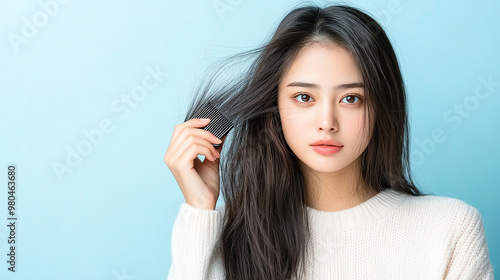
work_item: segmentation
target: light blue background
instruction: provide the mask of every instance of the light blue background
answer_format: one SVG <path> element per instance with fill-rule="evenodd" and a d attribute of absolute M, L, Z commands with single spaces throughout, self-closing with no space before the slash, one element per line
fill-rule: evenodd
<path fill-rule="evenodd" d="M 174 126 L 183 120 L 194 83 L 211 60 L 255 47 L 267 40 L 282 18 L 298 2 L 294 1 L 205 0 L 201 1 L 74 1 L 50 7 L 50 16 L 41 4 L 52 1 L 1 1 L 0 16 L 0 177 L 4 178 L 0 192 L 0 279 L 166 279 L 171 261 L 170 241 L 172 226 L 184 197 L 163 160 Z M 373 14 L 386 28 L 399 57 L 409 94 L 414 176 L 422 190 L 463 200 L 479 210 L 483 217 L 493 268 L 500 269 L 499 183 L 500 103 L 500 56 L 499 1 L 492 1 L 409 1 L 347 1 Z M 17 165 L 17 273 L 7 272 L 7 167 L 11 162 Z M 88 142 L 84 133 L 98 130 L 102 121 L 111 127 L 81 160 L 59 179 L 53 168 L 54 163 L 65 164 L 70 151 Z M 145 82 L 157 85 L 146 91 L 142 101 L 127 104 L 122 98 L 130 97 L 150 74 L 151 68 L 167 74 Z M 219 15 L 214 7 L 214 3 L 230 3 L 231 9 Z M 455 104 L 465 104 L 470 111 L 463 116 L 453 111 Z M 441 142 L 430 142 L 435 129 L 441 129 Z M 479 77 L 498 83 L 487 91 Z M 473 94 L 480 85 L 480 92 L 489 96 L 480 100 Z M 35 20 L 40 27 L 23 33 Z M 22 36 L 26 40 L 17 45 L 11 41 Z"/>

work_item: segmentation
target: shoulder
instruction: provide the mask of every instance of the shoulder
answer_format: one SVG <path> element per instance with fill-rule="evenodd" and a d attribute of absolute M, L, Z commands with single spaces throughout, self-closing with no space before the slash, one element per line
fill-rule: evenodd
<path fill-rule="evenodd" d="M 466 202 L 460 199 L 451 197 L 442 196 L 431 194 L 430 195 L 414 196 L 407 195 L 407 203 L 404 204 L 405 209 L 413 212 L 418 213 L 425 215 L 443 215 L 449 218 L 464 218 L 467 216 L 475 216 L 479 214 L 478 210 L 474 207 Z"/>
<path fill-rule="evenodd" d="M 452 231 L 454 236 L 464 232 L 462 231 L 478 230 L 478 226 L 482 228 L 482 218 L 479 212 L 476 208 L 462 200 L 455 198 L 435 195 L 413 196 L 407 195 L 407 200 L 399 210 L 402 213 L 415 219 L 415 221 L 420 221 L 436 228 L 442 228 L 443 230 Z"/>
<path fill-rule="evenodd" d="M 421 244 L 426 244 L 432 254 L 436 256 L 441 256 L 446 262 L 445 279 L 493 279 L 493 269 L 489 257 L 489 253 L 485 233 L 482 216 L 476 208 L 462 200 L 455 198 L 431 195 L 413 197 L 408 195 L 407 201 L 401 209 L 401 213 L 407 214 L 399 216 L 404 219 L 405 215 L 408 223 L 411 223 L 412 232 L 417 232 L 426 242 Z"/>
<path fill-rule="evenodd" d="M 434 195 L 412 196 L 408 196 L 408 202 L 405 206 L 409 209 L 419 212 L 430 214 L 428 213 L 437 214 L 441 213 L 444 215 L 456 217 L 461 217 L 471 215 L 475 215 L 479 214 L 478 210 L 474 207 L 466 202 L 462 200 L 457 198 Z"/>

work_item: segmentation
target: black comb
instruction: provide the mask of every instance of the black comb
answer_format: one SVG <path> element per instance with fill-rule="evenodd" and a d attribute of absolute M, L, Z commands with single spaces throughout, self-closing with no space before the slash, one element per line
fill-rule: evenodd
<path fill-rule="evenodd" d="M 234 127 L 232 123 L 223 115 L 208 102 L 207 101 L 200 109 L 191 119 L 198 118 L 206 118 L 210 119 L 209 124 L 202 129 L 211 132 L 215 136 L 220 139 L 221 139 Z M 215 147 L 219 147 L 221 144 L 211 144 Z"/>

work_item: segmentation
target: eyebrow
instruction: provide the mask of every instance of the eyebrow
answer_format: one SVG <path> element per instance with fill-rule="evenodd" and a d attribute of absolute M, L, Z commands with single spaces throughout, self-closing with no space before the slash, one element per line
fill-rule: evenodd
<path fill-rule="evenodd" d="M 341 84 L 334 87 L 335 90 L 347 89 L 354 88 L 364 88 L 364 84 L 360 82 L 355 82 L 353 83 Z M 321 87 L 317 84 L 311 83 L 302 82 L 298 81 L 297 82 L 293 82 L 288 85 L 287 86 L 287 87 L 291 87 L 293 86 L 297 87 L 314 88 L 319 88 Z"/>

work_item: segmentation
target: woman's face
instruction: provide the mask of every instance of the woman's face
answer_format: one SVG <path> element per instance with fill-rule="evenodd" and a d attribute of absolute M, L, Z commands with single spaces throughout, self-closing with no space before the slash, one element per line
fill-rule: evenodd
<path fill-rule="evenodd" d="M 315 171 L 329 173 L 355 166 L 356 162 L 369 143 L 373 126 L 369 129 L 364 114 L 364 94 L 361 75 L 351 55 L 345 50 L 331 43 L 315 43 L 304 48 L 300 51 L 288 70 L 284 74 L 279 85 L 278 104 L 283 131 L 286 142 L 301 162 Z M 334 141 L 333 145 L 341 146 L 341 148 L 315 146 L 315 141 L 328 140 Z"/>

